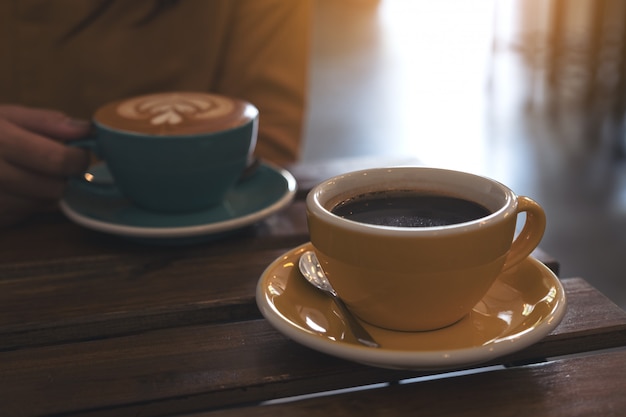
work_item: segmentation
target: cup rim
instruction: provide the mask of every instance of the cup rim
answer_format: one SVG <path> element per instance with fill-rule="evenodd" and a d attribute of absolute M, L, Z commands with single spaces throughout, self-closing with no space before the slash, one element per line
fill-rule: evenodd
<path fill-rule="evenodd" d="M 128 129 L 122 129 L 108 125 L 99 121 L 94 118 L 91 121 L 95 127 L 101 130 L 123 134 L 128 137 L 132 137 L 140 139 L 159 140 L 176 139 L 187 138 L 185 139 L 204 138 L 208 138 L 217 137 L 229 132 L 246 128 L 251 124 L 258 123 L 258 115 L 257 118 L 249 120 L 242 124 L 216 131 L 206 132 L 201 132 L 181 134 L 156 134 L 136 131 Z"/>
<path fill-rule="evenodd" d="M 96 109 L 92 116 L 92 123 L 99 128 L 110 131 L 138 137 L 161 138 L 181 138 L 208 137 L 243 128 L 259 122 L 259 110 L 253 103 L 241 98 L 207 91 L 173 90 L 171 91 L 158 91 L 126 97 L 119 98 L 105 103 Z M 145 100 L 166 100 L 169 99 L 184 99 L 192 102 L 207 99 L 218 100 L 232 104 L 237 111 L 225 115 L 220 124 L 209 129 L 189 129 L 184 133 L 160 133 L 160 129 L 150 132 L 146 132 L 132 124 L 136 122 L 143 126 L 141 120 L 145 119 L 145 114 L 136 117 L 130 117 L 128 121 L 132 126 L 125 128 L 116 127 L 114 123 L 109 125 L 107 110 L 119 111 L 119 107 L 130 105 L 133 113 L 135 108 L 133 104 L 141 106 Z M 211 106 L 203 108 L 202 111 L 211 111 Z M 144 113 L 153 114 L 144 109 Z"/>
<path fill-rule="evenodd" d="M 366 169 L 344 173 L 328 179 L 316 185 L 308 194 L 306 200 L 306 207 L 309 214 L 336 227 L 356 232 L 363 232 L 383 236 L 444 236 L 450 234 L 456 234 L 485 227 L 504 220 L 509 217 L 517 214 L 517 196 L 512 190 L 503 184 L 488 177 L 457 170 L 417 166 L 402 166 L 400 167 L 385 167 Z M 355 221 L 341 217 L 331 212 L 332 208 L 326 208 L 325 203 L 339 197 L 339 193 L 324 195 L 329 192 L 327 187 L 334 187 L 356 176 L 372 178 L 372 174 L 379 178 L 386 173 L 394 171 L 400 175 L 419 172 L 423 175 L 434 173 L 463 177 L 489 185 L 500 193 L 502 202 L 501 206 L 487 216 L 467 222 L 441 226 L 415 227 L 405 227 L 377 225 Z M 350 197 L 350 190 L 343 190 L 346 197 Z M 363 194 L 355 190 L 351 190 L 353 195 Z M 375 180 L 369 184 L 376 182 L 383 183 Z M 379 191 L 373 189 L 369 191 Z"/>

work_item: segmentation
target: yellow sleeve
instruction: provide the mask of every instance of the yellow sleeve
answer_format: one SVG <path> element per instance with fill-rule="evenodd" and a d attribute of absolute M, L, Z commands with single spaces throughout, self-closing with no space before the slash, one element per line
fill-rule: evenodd
<path fill-rule="evenodd" d="M 307 96 L 312 5 L 310 0 L 239 0 L 239 6 L 233 9 L 232 24 L 225 37 L 227 41 L 222 50 L 221 63 L 215 81 L 217 92 L 243 98 L 255 104 L 260 109 L 259 139 L 257 143 L 257 156 L 282 164 L 293 162 L 299 157 Z"/>

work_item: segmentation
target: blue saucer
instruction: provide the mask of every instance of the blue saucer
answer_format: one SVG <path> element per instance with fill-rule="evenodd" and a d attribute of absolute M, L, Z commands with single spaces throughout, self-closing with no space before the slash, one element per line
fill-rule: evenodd
<path fill-rule="evenodd" d="M 97 193 L 80 186 L 75 179 L 70 181 L 64 196 L 60 203 L 60 208 L 69 219 L 87 228 L 101 232 L 152 243 L 179 244 L 214 239 L 251 225 L 287 206 L 294 199 L 297 186 L 294 177 L 287 171 L 267 163 L 261 163 L 255 173 L 250 177 L 236 184 L 221 204 L 209 209 L 195 212 L 175 214 L 154 212 L 143 209 L 134 205 L 113 186 L 105 193 Z M 111 183 L 112 179 L 106 165 L 102 164 L 90 168 L 89 173 L 93 182 Z"/>

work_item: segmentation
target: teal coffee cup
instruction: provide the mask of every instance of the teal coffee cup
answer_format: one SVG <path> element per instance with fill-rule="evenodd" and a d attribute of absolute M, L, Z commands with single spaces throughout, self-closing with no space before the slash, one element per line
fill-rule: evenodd
<path fill-rule="evenodd" d="M 241 100 L 214 94 L 190 92 L 167 92 L 124 99 L 107 104 L 97 110 L 93 118 L 94 132 L 93 137 L 75 142 L 73 145 L 90 149 L 105 162 L 114 181 L 113 186 L 134 204 L 148 210 L 163 212 L 180 212 L 199 211 L 220 203 L 238 180 L 252 157 L 256 141 L 259 112 L 254 105 Z M 102 184 L 92 184 L 86 179 L 80 181 L 82 186 L 90 188 L 95 192 L 102 192 Z"/>

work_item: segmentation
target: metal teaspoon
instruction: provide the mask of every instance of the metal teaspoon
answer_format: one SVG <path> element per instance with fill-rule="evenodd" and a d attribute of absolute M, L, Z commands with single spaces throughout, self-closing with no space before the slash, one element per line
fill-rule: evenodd
<path fill-rule="evenodd" d="M 380 346 L 372 337 L 361 325 L 347 308 L 343 302 L 338 296 L 336 292 L 328 280 L 314 252 L 308 251 L 302 254 L 299 260 L 299 270 L 306 280 L 314 286 L 330 295 L 346 320 L 353 334 L 361 344 L 370 347 L 378 348 Z"/>

